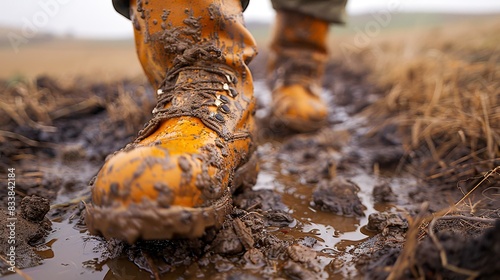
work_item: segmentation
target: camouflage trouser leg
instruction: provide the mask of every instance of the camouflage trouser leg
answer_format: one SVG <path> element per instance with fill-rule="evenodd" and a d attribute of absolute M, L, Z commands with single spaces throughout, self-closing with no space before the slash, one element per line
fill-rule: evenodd
<path fill-rule="evenodd" d="M 274 9 L 279 10 L 288 10 L 308 15 L 317 18 L 324 20 L 331 23 L 339 23 L 341 24 L 345 23 L 346 14 L 345 11 L 345 7 L 347 3 L 347 0 L 271 0 Z"/>

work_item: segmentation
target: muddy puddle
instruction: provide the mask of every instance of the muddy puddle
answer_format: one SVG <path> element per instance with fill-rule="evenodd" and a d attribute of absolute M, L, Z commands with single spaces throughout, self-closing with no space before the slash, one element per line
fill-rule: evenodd
<path fill-rule="evenodd" d="M 359 276 L 355 266 L 355 250 L 360 243 L 376 234 L 366 229 L 369 215 L 376 212 L 397 211 L 394 205 L 387 203 L 375 203 L 372 194 L 374 187 L 382 182 L 402 197 L 409 185 L 415 185 L 415 179 L 395 177 L 393 173 L 382 175 L 373 173 L 369 152 L 363 150 L 358 139 L 365 131 L 363 118 L 351 116 L 348 108 L 340 107 L 331 114 L 331 126 L 316 134 L 308 135 L 291 135 L 274 137 L 275 129 L 267 123 L 268 108 L 264 105 L 271 99 L 264 82 L 256 81 L 256 91 L 261 106 L 257 113 L 261 127 L 258 154 L 260 158 L 260 171 L 257 183 L 252 190 L 235 198 L 246 217 L 252 215 L 264 216 L 276 209 L 287 215 L 276 223 L 267 223 L 260 230 L 281 240 L 283 248 L 290 250 L 291 246 L 300 244 L 312 250 L 314 262 L 309 268 L 303 271 L 292 268 L 285 274 L 280 273 L 289 257 L 279 253 L 267 253 L 263 249 L 266 265 L 241 261 L 241 254 L 230 256 L 223 253 L 225 259 L 222 265 L 218 263 L 202 266 L 191 260 L 185 263 L 178 262 L 165 272 L 156 274 L 162 279 L 186 279 L 204 277 L 213 278 L 218 275 L 245 275 L 246 279 L 273 278 L 298 274 L 300 278 L 313 277 L 327 279 L 342 279 Z M 52 230 L 45 239 L 45 243 L 36 247 L 35 253 L 42 259 L 40 266 L 23 269 L 26 274 L 36 279 L 146 279 L 155 275 L 124 254 L 111 256 L 107 243 L 87 233 L 78 220 L 83 204 L 74 200 L 88 200 L 88 188 L 74 187 L 84 185 L 98 169 L 98 165 L 76 161 L 71 163 L 55 163 L 48 168 L 46 178 L 58 182 L 57 178 L 51 178 L 51 174 L 58 174 L 59 181 L 74 182 L 59 190 L 52 204 L 64 209 L 52 210 Z M 353 193 L 347 193 L 347 201 L 333 197 L 334 211 L 323 211 L 314 198 L 317 186 L 338 177 L 344 178 L 356 188 Z M 248 198 L 265 194 L 261 199 L 269 199 L 269 191 L 274 202 L 256 201 L 260 206 L 254 209 L 252 205 L 243 207 Z M 4 279 L 22 279 L 18 274 L 7 275 Z M 330 103 L 334 103 L 327 88 L 324 96 Z M 325 201 L 327 208 L 332 205 Z M 310 269 L 314 274 L 306 274 Z M 72 207 L 64 208 L 65 203 Z M 402 199 L 396 202 L 401 205 Z M 275 259 L 269 255 L 276 255 Z"/>
<path fill-rule="evenodd" d="M 317 276 L 326 279 L 344 279 L 358 275 L 353 262 L 354 255 L 350 255 L 357 245 L 375 234 L 365 229 L 368 222 L 368 215 L 377 211 L 386 211 L 394 207 L 388 204 L 382 205 L 374 205 L 372 195 L 374 181 L 372 176 L 358 169 L 358 174 L 350 179 L 360 187 L 359 197 L 365 206 L 364 217 L 346 217 L 321 211 L 313 207 L 311 201 L 313 189 L 310 185 L 302 184 L 280 173 L 279 167 L 262 164 L 266 168 L 261 170 L 254 190 L 272 190 L 280 195 L 288 213 L 295 219 L 286 227 L 267 227 L 266 231 L 280 239 L 289 241 L 293 243 L 297 240 L 302 240 L 310 245 L 312 249 L 318 253 L 317 260 L 322 272 Z M 38 247 L 35 251 L 43 260 L 40 266 L 23 269 L 25 273 L 36 279 L 148 279 L 152 274 L 141 269 L 125 257 L 120 257 L 108 260 L 103 258 L 103 252 L 105 245 L 101 240 L 89 235 L 84 229 L 79 229 L 75 220 L 63 219 L 52 220 L 52 231 L 46 238 L 46 243 Z M 174 272 L 162 274 L 160 279 L 186 279 L 183 272 L 188 268 L 181 265 L 176 268 Z M 411 183 L 409 179 L 396 179 L 391 186 L 398 190 L 405 184 Z M 203 271 L 201 275 L 207 276 L 220 274 L 220 269 L 208 268 Z M 18 275 L 8 275 L 3 279 L 24 279 Z M 274 148 L 269 144 L 263 146 L 260 152 Z M 231 272 L 235 273 L 240 269 L 252 271 L 250 268 L 232 268 Z M 252 273 L 259 274 L 257 270 Z"/>
<path fill-rule="evenodd" d="M 12 131 L 36 141 L 55 143 L 49 147 L 28 145 L 22 141 L 2 143 L 3 167 L 16 165 L 18 198 L 37 194 L 50 200 L 51 209 L 46 217 L 52 221 L 52 230 L 40 241 L 32 245 L 39 265 L 27 266 L 21 270 L 33 279 L 318 279 L 386 279 L 389 267 L 393 266 L 405 243 L 409 217 L 416 217 L 423 202 L 427 202 L 430 213 L 447 207 L 463 195 L 456 187 L 429 186 L 416 176 L 401 171 L 402 149 L 400 140 L 390 127 L 379 133 L 372 133 L 373 124 L 359 113 L 378 97 L 373 88 L 364 82 L 364 73 L 350 73 L 334 63 L 326 70 L 333 79 L 325 82 L 324 96 L 332 109 L 327 127 L 313 134 L 294 135 L 283 131 L 268 121 L 270 94 L 260 77 L 254 84 L 259 106 L 257 112 L 260 172 L 257 183 L 252 189 L 239 191 L 233 195 L 234 209 L 220 231 L 208 230 L 206 236 L 198 240 L 185 240 L 140 242 L 132 246 L 116 241 L 107 242 L 99 237 L 89 236 L 81 220 L 85 202 L 89 201 L 88 183 L 103 163 L 106 156 L 129 142 L 148 119 L 154 102 L 152 89 L 136 81 L 122 81 L 112 85 L 92 84 L 76 89 L 64 90 L 46 79 L 39 83 L 45 94 L 79 96 L 74 102 L 79 104 L 90 95 L 101 101 L 87 104 L 78 114 L 56 120 L 53 124 L 61 133 L 42 133 L 36 129 L 16 127 L 14 122 L 4 124 L 4 131 Z M 455 217 L 453 221 L 442 221 L 441 229 L 456 229 L 464 240 L 474 240 L 493 225 L 491 220 L 471 220 L 465 223 Z M 414 252 L 421 255 L 419 265 L 435 264 L 439 251 L 426 249 Z M 472 251 L 485 258 L 495 253 L 488 251 L 489 245 L 480 247 L 471 245 L 470 251 L 464 250 L 467 257 Z M 498 242 L 493 229 L 478 240 L 478 244 Z M 493 214 L 499 209 L 497 200 L 488 200 L 488 205 L 473 208 L 478 211 L 482 207 Z M 477 192 L 500 189 L 493 179 Z M 3 279 L 24 279 L 20 274 L 6 274 Z M 452 250 L 467 243 L 444 244 Z M 4 274 L 7 267 L 0 265 Z M 500 231 L 500 223 L 494 230 Z M 469 187 L 475 182 L 466 182 Z"/>

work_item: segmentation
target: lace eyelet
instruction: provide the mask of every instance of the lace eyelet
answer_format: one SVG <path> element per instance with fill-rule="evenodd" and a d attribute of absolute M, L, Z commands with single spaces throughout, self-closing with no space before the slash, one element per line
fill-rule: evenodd
<path fill-rule="evenodd" d="M 222 112 L 227 114 L 230 113 L 230 109 L 229 106 L 228 106 L 225 104 L 224 104 L 218 108 L 222 111 Z"/>
<path fill-rule="evenodd" d="M 218 99 L 225 103 L 229 103 L 229 98 L 227 96 L 221 95 L 217 95 L 217 99 Z"/>
<path fill-rule="evenodd" d="M 221 114 L 217 113 L 214 115 L 215 120 L 222 123 L 226 121 L 225 120 L 223 116 Z"/>
<path fill-rule="evenodd" d="M 229 94 L 231 97 L 235 97 L 239 94 L 238 93 L 234 88 L 230 88 L 229 90 Z"/>

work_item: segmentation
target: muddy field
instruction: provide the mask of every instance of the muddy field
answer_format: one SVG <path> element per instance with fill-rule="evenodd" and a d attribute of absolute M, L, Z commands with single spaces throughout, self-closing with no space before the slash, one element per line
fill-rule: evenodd
<path fill-rule="evenodd" d="M 136 133 L 149 118 L 155 101 L 152 89 L 142 80 L 125 80 L 109 83 L 82 80 L 63 86 L 50 77 L 40 77 L 34 81 L 1 80 L 0 123 L 0 175 L 15 182 L 15 195 L 9 193 L 7 181 L 2 180 L 0 222 L 0 269 L 5 279 L 336 279 L 498 279 L 500 275 L 500 161 L 498 152 L 500 107 L 498 47 L 470 49 L 450 47 L 443 43 L 441 47 L 460 53 L 471 67 L 468 77 L 478 75 L 491 91 L 488 108 L 483 114 L 490 123 L 473 138 L 465 126 L 461 128 L 467 140 L 450 148 L 454 136 L 429 134 L 428 141 L 418 142 L 413 131 L 393 120 L 411 110 L 393 108 L 399 115 L 380 107 L 389 98 L 397 99 L 389 81 L 378 82 L 367 51 L 362 52 L 356 68 L 342 57 L 334 57 L 328 64 L 323 93 L 331 108 L 329 124 L 318 133 L 295 135 L 268 120 L 270 94 L 264 83 L 265 51 L 252 64 L 259 107 L 257 112 L 260 171 L 257 183 L 253 189 L 240 190 L 233 195 L 234 209 L 221 230 L 211 229 L 201 240 L 141 241 L 132 246 L 116 240 L 107 241 L 87 233 L 82 215 L 89 200 L 89 183 L 108 155 L 135 138 Z M 398 84 L 401 88 L 421 82 L 422 86 L 413 91 L 426 90 L 417 70 L 425 68 L 426 76 L 432 67 L 417 63 L 409 66 L 413 72 L 399 69 L 411 82 Z M 15 220 L 15 249 L 11 250 L 9 240 L 13 230 L 8 226 Z M 455 86 L 473 86 L 471 81 L 463 82 L 457 73 Z M 15 214 L 8 211 L 9 196 L 15 199 Z M 16 271 L 11 273 L 9 261 L 15 259 Z M 420 134 L 427 135 L 423 125 Z M 498 30 L 488 27 L 492 34 Z"/>

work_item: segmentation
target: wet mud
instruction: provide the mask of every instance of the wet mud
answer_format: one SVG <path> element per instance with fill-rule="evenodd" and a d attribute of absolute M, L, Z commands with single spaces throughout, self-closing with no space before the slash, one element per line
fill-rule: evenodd
<path fill-rule="evenodd" d="M 0 212 L 0 219 L 7 222 L 0 229 L 0 249 L 6 258 L 0 264 L 0 273 L 5 274 L 13 271 L 9 268 L 14 265 L 18 267 L 29 267 L 38 265 L 42 258 L 33 251 L 34 246 L 42 246 L 45 242 L 45 238 L 49 233 L 51 229 L 51 221 L 45 217 L 50 207 L 48 200 L 37 196 L 25 196 L 20 203 L 20 210 L 13 215 L 3 209 Z"/>
<path fill-rule="evenodd" d="M 263 64 L 255 63 L 258 129 L 258 157 L 261 169 L 254 188 L 237 190 L 233 196 L 233 207 L 221 229 L 209 229 L 202 238 L 165 241 L 139 241 L 132 245 L 116 240 L 106 240 L 88 233 L 84 221 L 85 203 L 89 202 L 89 183 L 108 155 L 125 146 L 151 117 L 149 113 L 155 105 L 154 94 L 144 81 L 122 81 L 112 84 L 77 83 L 71 87 L 62 87 L 49 78 L 41 78 L 32 85 L 13 85 L 3 80 L 0 87 L 5 96 L 25 98 L 25 91 L 36 92 L 39 103 L 66 100 L 57 106 L 74 108 L 69 112 L 50 113 L 51 108 L 34 110 L 36 104 L 25 104 L 19 109 L 36 122 L 44 123 L 43 127 L 17 120 L 12 114 L 1 122 L 2 132 L 1 152 L 1 172 L 15 166 L 17 174 L 16 196 L 20 202 L 18 212 L 18 226 L 27 230 L 18 231 L 17 266 L 34 279 L 364 279 L 384 279 L 391 275 L 398 279 L 425 277 L 429 279 L 466 279 L 471 276 L 483 279 L 495 279 L 499 276 L 500 237 L 498 189 L 498 173 L 479 186 L 468 203 L 453 210 L 453 216 L 433 220 L 427 219 L 433 213 L 447 209 L 482 180 L 478 177 L 462 182 L 456 187 L 422 180 L 405 171 L 402 165 L 404 154 L 397 132 L 389 127 L 372 133 L 373 126 L 360 112 L 378 97 L 378 93 L 365 79 L 365 73 L 348 70 L 335 61 L 328 63 L 324 94 L 332 109 L 327 126 L 317 133 L 295 135 L 270 122 L 268 106 L 270 95 L 261 76 Z M 8 264 L 3 261 L 0 267 L 6 279 L 19 279 L 7 270 Z M 6 214 L 2 212 L 1 229 L 5 229 Z M 2 203 L 6 204 L 6 195 L 2 192 Z M 82 103 L 92 97 L 95 103 Z M 50 116 L 45 123 L 41 121 L 45 115 Z M 443 263 L 442 255 L 447 255 L 447 263 Z M 2 231 L 2 245 L 7 233 Z"/>

